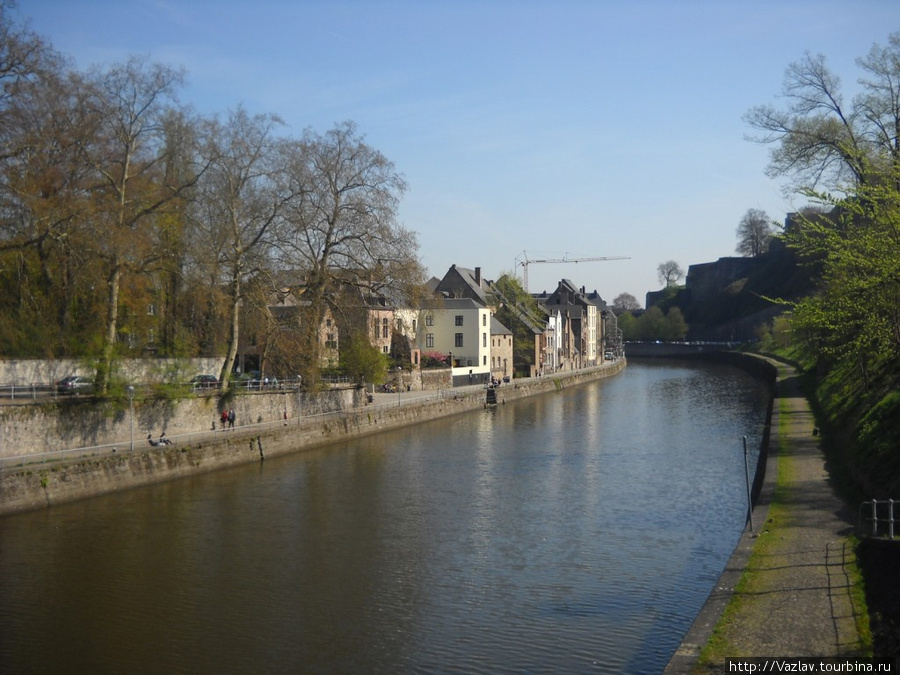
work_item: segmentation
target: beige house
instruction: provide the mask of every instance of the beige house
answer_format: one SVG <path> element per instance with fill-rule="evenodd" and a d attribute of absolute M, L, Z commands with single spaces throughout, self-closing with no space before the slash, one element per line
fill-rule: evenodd
<path fill-rule="evenodd" d="M 422 353 L 435 352 L 450 356 L 452 377 L 454 386 L 489 382 L 491 370 L 490 360 L 491 310 L 467 298 L 449 298 L 428 303 L 419 311 L 417 339 L 417 346 Z"/>
<path fill-rule="evenodd" d="M 513 340 L 513 333 L 496 319 L 491 317 L 491 329 L 490 372 L 492 377 L 501 381 L 505 378 L 512 378 L 514 365 Z"/>

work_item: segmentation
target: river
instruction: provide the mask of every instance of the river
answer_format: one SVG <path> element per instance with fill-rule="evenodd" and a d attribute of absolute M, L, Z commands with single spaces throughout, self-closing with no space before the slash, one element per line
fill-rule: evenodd
<path fill-rule="evenodd" d="M 7 673 L 290 673 L 661 673 L 720 574 L 742 531 L 746 512 L 746 490 L 741 436 L 747 436 L 754 464 L 763 429 L 768 392 L 763 384 L 734 367 L 673 361 L 633 361 L 616 377 L 484 410 L 250 465 L 0 519 L 0 671 Z"/>

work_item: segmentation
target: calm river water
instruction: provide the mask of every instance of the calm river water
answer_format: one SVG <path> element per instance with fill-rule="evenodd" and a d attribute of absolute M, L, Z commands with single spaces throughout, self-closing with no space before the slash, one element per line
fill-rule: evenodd
<path fill-rule="evenodd" d="M 761 383 L 732 367 L 671 362 L 632 361 L 623 373 L 605 381 L 263 463 L 0 519 L 0 671 L 7 673 L 660 673 L 677 647 L 732 552 L 745 522 L 746 494 L 741 436 L 746 435 L 756 458 L 768 395 Z"/>

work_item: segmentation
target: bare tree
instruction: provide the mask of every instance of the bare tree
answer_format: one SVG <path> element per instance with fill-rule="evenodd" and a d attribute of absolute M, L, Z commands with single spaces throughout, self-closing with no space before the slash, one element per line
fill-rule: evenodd
<path fill-rule="evenodd" d="M 676 284 L 684 276 L 684 272 L 678 263 L 674 259 L 658 264 L 657 273 L 659 282 L 664 284 L 666 288 Z"/>
<path fill-rule="evenodd" d="M 774 223 L 764 211 L 757 209 L 748 209 L 738 224 L 736 232 L 738 240 L 736 251 L 744 256 L 751 257 L 759 256 L 767 251 L 775 230 Z"/>
<path fill-rule="evenodd" d="M 26 27 L 15 24 L 13 16 L 15 4 L 12 0 L 0 0 L 0 110 L 6 107 L 18 92 L 19 85 L 51 71 L 57 71 L 62 64 L 62 57 L 41 39 Z"/>
<path fill-rule="evenodd" d="M 269 268 L 268 262 L 274 227 L 290 197 L 282 188 L 282 143 L 273 132 L 281 123 L 277 117 L 269 115 L 250 116 L 243 108 L 238 108 L 222 123 L 215 121 L 208 125 L 203 153 L 210 165 L 199 184 L 193 210 L 195 230 L 192 242 L 196 264 L 205 270 L 210 283 L 222 289 L 226 306 L 223 312 L 229 321 L 228 348 L 219 379 L 223 387 L 227 386 L 237 354 L 240 332 L 241 306 L 245 297 L 245 284 L 249 276 L 259 274 L 260 270 Z"/>
<path fill-rule="evenodd" d="M 753 107 L 744 119 L 762 134 L 751 138 L 759 143 L 774 144 L 767 173 L 772 176 L 794 176 L 798 188 L 813 189 L 822 184 L 837 186 L 848 182 L 856 184 L 872 183 L 890 175 L 900 164 L 900 33 L 890 34 L 888 47 L 874 46 L 867 57 L 856 61 L 866 75 L 858 81 L 863 90 L 847 108 L 840 90 L 840 79 L 827 68 L 824 56 L 807 54 L 799 61 L 788 66 L 781 93 L 787 104 L 782 110 L 769 105 Z"/>
<path fill-rule="evenodd" d="M 81 82 L 78 105 L 85 123 L 81 126 L 77 140 L 84 163 L 92 172 L 91 199 L 92 211 L 84 224 L 92 229 L 93 254 L 102 265 L 106 275 L 106 328 L 95 380 L 99 392 L 107 391 L 116 347 L 121 286 L 124 274 L 142 269 L 159 258 L 156 235 L 157 219 L 167 206 L 193 185 L 198 174 L 184 176 L 174 184 L 168 182 L 165 169 L 167 156 L 166 125 L 171 107 L 176 104 L 175 93 L 183 78 L 183 72 L 158 64 L 149 64 L 137 57 L 105 70 L 94 70 Z"/>
<path fill-rule="evenodd" d="M 318 330 L 326 310 L 340 294 L 339 286 L 354 286 L 369 294 L 393 289 L 401 292 L 418 285 L 424 275 L 417 257 L 418 246 L 415 234 L 396 223 L 396 211 L 406 187 L 404 179 L 382 154 L 367 144 L 353 123 L 346 122 L 321 135 L 307 130 L 300 141 L 292 145 L 289 172 L 289 193 L 295 195 L 285 219 L 281 237 L 282 265 L 303 271 L 305 312 L 302 323 L 309 352 L 304 366 L 314 370 L 319 367 Z M 314 377 L 306 376 L 305 381 L 312 382 Z"/>

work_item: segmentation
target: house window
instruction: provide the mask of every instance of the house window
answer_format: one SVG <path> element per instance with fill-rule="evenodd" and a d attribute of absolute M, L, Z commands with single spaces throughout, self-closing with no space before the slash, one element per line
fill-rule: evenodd
<path fill-rule="evenodd" d="M 433 316 L 428 314 L 425 318 L 425 322 L 426 326 L 433 326 Z"/>
<path fill-rule="evenodd" d="M 326 321 L 326 327 L 330 328 L 332 325 L 332 320 L 331 318 L 327 318 Z"/>
<path fill-rule="evenodd" d="M 326 335 L 326 342 L 325 347 L 331 349 L 337 349 L 337 344 L 334 333 L 330 333 Z"/>
<path fill-rule="evenodd" d="M 483 326 L 486 326 L 486 322 L 487 316 L 486 314 L 483 314 Z"/>
<path fill-rule="evenodd" d="M 389 352 L 389 347 L 384 345 L 382 349 L 384 354 L 388 354 Z"/>
<path fill-rule="evenodd" d="M 382 337 L 386 339 L 389 337 L 389 322 L 387 318 L 382 319 Z"/>
<path fill-rule="evenodd" d="M 483 347 L 487 347 L 487 333 L 483 333 Z"/>
<path fill-rule="evenodd" d="M 425 337 L 425 344 L 426 348 L 433 348 L 434 346 L 434 334 L 432 333 L 427 333 Z"/>
<path fill-rule="evenodd" d="M 463 347 L 463 333 L 456 333 L 455 336 L 455 347 L 460 348 L 458 347 Z"/>
<path fill-rule="evenodd" d="M 456 315 L 455 318 L 455 325 L 458 326 L 463 326 L 463 315 Z"/>
<path fill-rule="evenodd" d="M 483 365 L 487 365 L 487 357 L 485 356 L 483 356 Z"/>
<path fill-rule="evenodd" d="M 148 342 L 151 344 L 155 343 L 156 339 L 155 338 L 155 330 L 153 329 L 149 329 L 148 334 Z"/>
<path fill-rule="evenodd" d="M 153 304 L 148 304 L 147 309 L 147 314 L 150 316 L 155 316 L 157 312 L 156 310 L 156 306 Z"/>
<path fill-rule="evenodd" d="M 417 320 L 415 319 L 413 319 L 412 324 L 412 331 L 414 335 L 417 331 Z"/>

